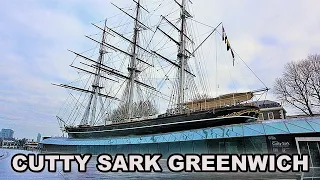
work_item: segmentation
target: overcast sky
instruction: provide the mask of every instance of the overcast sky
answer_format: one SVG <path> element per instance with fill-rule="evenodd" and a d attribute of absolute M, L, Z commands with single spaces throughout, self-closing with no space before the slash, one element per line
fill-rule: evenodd
<path fill-rule="evenodd" d="M 18 0 L 1 0 L 0 6 L 0 128 L 12 128 L 15 132 L 14 136 L 20 138 L 24 137 L 36 139 L 37 133 L 41 133 L 44 136 L 59 135 L 60 133 L 57 121 L 55 117 L 66 95 L 66 90 L 51 86 L 51 82 L 66 82 L 74 77 L 74 72 L 68 66 L 74 57 L 67 49 L 85 50 L 88 41 L 84 36 L 94 32 L 89 24 L 111 16 L 113 12 L 120 13 L 106 0 Z M 280 77 L 285 63 L 305 58 L 310 54 L 320 53 L 320 16 L 318 0 L 270 0 L 266 1 L 248 0 L 193 0 L 192 8 L 196 20 L 214 26 L 222 21 L 232 42 L 232 46 L 256 73 L 268 87 L 272 87 L 275 78 Z M 120 5 L 132 2 L 128 0 L 114 1 Z M 275 99 L 271 94 L 266 98 Z M 297 113 L 292 110 L 291 114 Z"/>

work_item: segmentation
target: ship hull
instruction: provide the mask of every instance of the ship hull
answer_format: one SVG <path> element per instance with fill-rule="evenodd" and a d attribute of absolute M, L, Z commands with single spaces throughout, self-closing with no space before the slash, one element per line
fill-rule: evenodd
<path fill-rule="evenodd" d="M 233 124 L 243 123 L 255 121 L 255 117 L 257 116 L 257 108 L 253 106 L 237 106 L 233 107 L 225 108 L 215 110 L 203 111 L 190 114 L 178 115 L 174 116 L 160 117 L 153 119 L 148 120 L 125 123 L 102 126 L 85 127 L 71 128 L 66 129 L 70 138 L 99 138 L 117 136 L 145 135 L 151 134 L 164 133 L 194 129 L 210 127 Z M 233 113 L 238 113 L 238 116 L 227 116 Z"/>

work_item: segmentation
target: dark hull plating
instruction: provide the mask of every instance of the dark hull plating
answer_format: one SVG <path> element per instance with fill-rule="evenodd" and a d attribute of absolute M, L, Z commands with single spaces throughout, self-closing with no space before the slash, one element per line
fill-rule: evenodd
<path fill-rule="evenodd" d="M 102 126 L 85 127 L 69 128 L 66 129 L 70 137 L 75 138 L 94 138 L 116 136 L 145 135 L 170 132 L 186 130 L 202 128 L 225 125 L 243 123 L 255 120 L 254 117 L 256 117 L 258 113 L 244 113 L 239 116 L 234 116 L 218 118 L 217 117 L 226 115 L 237 112 L 241 112 L 246 110 L 253 109 L 258 110 L 258 108 L 254 106 L 232 106 L 234 107 L 229 107 L 211 110 L 196 112 L 190 114 L 176 115 L 174 116 L 160 117 L 153 119 L 149 119 L 141 121 L 137 121 L 125 123 Z"/>

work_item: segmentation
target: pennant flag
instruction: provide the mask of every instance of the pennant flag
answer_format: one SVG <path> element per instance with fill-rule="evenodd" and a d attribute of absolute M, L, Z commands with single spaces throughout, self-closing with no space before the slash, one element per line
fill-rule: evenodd
<path fill-rule="evenodd" d="M 231 48 L 231 53 L 234 60 L 234 53 L 232 49 Z"/>
<path fill-rule="evenodd" d="M 234 67 L 235 58 L 234 57 L 234 53 L 232 49 L 231 48 L 231 52 L 233 59 L 233 65 Z"/>
<path fill-rule="evenodd" d="M 225 31 L 223 25 L 222 27 L 222 41 L 226 40 L 225 39 Z"/>
<path fill-rule="evenodd" d="M 222 28 L 222 39 L 225 43 L 227 46 L 227 51 L 229 51 L 230 49 L 233 60 L 233 65 L 234 67 L 235 56 L 234 58 L 234 53 L 232 49 L 229 41 L 226 34 L 223 25 Z"/>
<path fill-rule="evenodd" d="M 229 51 L 230 47 L 230 44 L 228 40 L 226 40 L 227 47 L 227 51 Z"/>

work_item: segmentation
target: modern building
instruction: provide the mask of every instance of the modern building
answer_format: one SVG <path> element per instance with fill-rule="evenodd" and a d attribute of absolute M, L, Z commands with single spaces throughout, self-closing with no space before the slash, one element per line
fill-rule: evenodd
<path fill-rule="evenodd" d="M 320 167 L 320 152 L 318 149 L 320 146 L 320 117 L 311 118 L 281 119 L 228 125 L 205 128 L 148 135 L 101 138 L 88 139 L 68 138 L 50 138 L 46 139 L 41 142 L 41 149 L 45 152 L 89 153 L 94 154 L 107 153 L 112 155 L 121 153 L 126 154 L 138 153 L 143 154 L 148 153 L 152 154 L 161 153 L 165 159 L 170 155 L 175 153 L 186 154 L 193 153 L 202 154 L 211 153 L 215 154 L 228 153 L 238 154 L 265 153 L 278 154 L 282 153 L 295 154 L 310 154 L 311 162 L 312 167 Z"/>
<path fill-rule="evenodd" d="M 286 111 L 278 102 L 267 100 L 263 100 L 261 101 L 257 101 L 253 103 L 260 108 L 260 114 L 258 118 L 259 120 L 263 120 L 280 119 L 286 119 Z"/>
<path fill-rule="evenodd" d="M 2 129 L 0 133 L 1 134 L 0 138 L 5 139 L 13 139 L 13 137 L 14 131 L 11 129 Z"/>
<path fill-rule="evenodd" d="M 38 144 L 40 143 L 36 142 L 35 142 L 31 141 L 33 142 L 28 142 L 24 145 L 24 149 L 27 150 L 31 151 L 39 149 L 38 148 Z"/>
<path fill-rule="evenodd" d="M 18 143 L 14 140 L 4 139 L 0 141 L 1 142 L 0 145 L 1 148 L 7 148 L 16 149 L 18 147 Z"/>
<path fill-rule="evenodd" d="M 40 142 L 41 140 L 41 135 L 42 134 L 38 133 L 37 138 L 37 142 Z"/>

